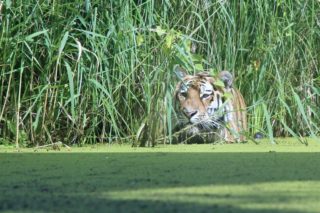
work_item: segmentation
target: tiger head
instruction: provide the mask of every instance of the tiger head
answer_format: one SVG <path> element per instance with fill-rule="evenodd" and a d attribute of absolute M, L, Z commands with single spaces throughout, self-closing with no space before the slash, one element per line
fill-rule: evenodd
<path fill-rule="evenodd" d="M 176 86 L 174 97 L 176 111 L 178 115 L 178 119 L 179 125 L 186 126 L 192 126 L 192 134 L 202 132 L 212 132 L 219 129 L 225 129 L 227 127 L 237 134 L 242 130 L 246 128 L 246 115 L 243 109 L 246 107 L 242 96 L 238 90 L 233 88 L 233 77 L 231 73 L 227 71 L 222 71 L 216 76 L 212 76 L 206 72 L 201 72 L 195 75 L 187 75 L 180 67 L 176 67 L 175 72 L 180 80 Z M 230 141 L 234 141 L 236 137 L 230 136 L 225 136 L 229 133 L 223 133 L 222 137 Z"/>
<path fill-rule="evenodd" d="M 195 75 L 187 75 L 180 67 L 176 67 L 175 71 L 181 81 L 176 85 L 175 94 L 174 93 L 175 99 L 176 110 L 179 116 L 179 122 L 187 123 L 197 127 L 198 130 L 210 131 L 213 129 L 218 129 L 225 123 L 232 119 L 232 113 L 228 113 L 228 111 L 232 110 L 230 104 L 226 103 L 227 99 L 225 95 L 226 93 L 230 93 L 232 89 L 232 85 L 233 77 L 229 71 L 221 71 L 216 78 L 206 72 L 202 72 Z"/>

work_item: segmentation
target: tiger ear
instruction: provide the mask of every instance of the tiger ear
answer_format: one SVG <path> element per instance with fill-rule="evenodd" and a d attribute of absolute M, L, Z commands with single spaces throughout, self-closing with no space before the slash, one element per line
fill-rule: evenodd
<path fill-rule="evenodd" d="M 222 71 L 218 74 L 218 78 L 224 83 L 226 89 L 230 88 L 232 87 L 233 79 L 233 75 L 228 71 Z"/>
<path fill-rule="evenodd" d="M 178 65 L 177 64 L 174 68 L 174 71 L 177 76 L 179 79 L 180 80 L 181 80 L 187 76 L 187 74 L 185 70 Z"/>
<path fill-rule="evenodd" d="M 196 75 L 200 77 L 210 77 L 210 73 L 206 71 L 203 71 L 196 74 Z"/>

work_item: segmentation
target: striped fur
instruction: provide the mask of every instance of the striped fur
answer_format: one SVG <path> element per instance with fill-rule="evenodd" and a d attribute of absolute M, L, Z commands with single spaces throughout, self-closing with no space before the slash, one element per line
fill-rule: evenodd
<path fill-rule="evenodd" d="M 224 71 L 216 78 L 206 73 L 200 73 L 196 75 L 191 75 L 181 74 L 181 81 L 177 84 L 174 96 L 175 102 L 175 106 L 178 117 L 178 124 L 176 130 L 179 134 L 178 141 L 182 142 L 187 139 L 196 137 L 196 142 L 215 142 L 219 141 L 234 142 L 246 141 L 245 133 L 247 129 L 246 105 L 240 91 L 232 87 L 232 76 L 228 71 Z M 224 83 L 224 87 L 220 85 L 222 81 Z M 220 80 L 220 84 L 216 83 Z"/>

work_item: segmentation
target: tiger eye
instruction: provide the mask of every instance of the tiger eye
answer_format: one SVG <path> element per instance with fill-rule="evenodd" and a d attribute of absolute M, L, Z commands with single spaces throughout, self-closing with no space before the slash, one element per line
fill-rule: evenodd
<path fill-rule="evenodd" d="M 187 93 L 185 92 L 180 92 L 179 95 L 179 99 L 184 100 L 187 98 Z"/>
<path fill-rule="evenodd" d="M 180 95 L 184 97 L 187 97 L 187 92 L 181 92 Z"/>
<path fill-rule="evenodd" d="M 204 99 L 206 99 L 210 97 L 210 95 L 208 94 L 203 94 L 201 98 Z"/>

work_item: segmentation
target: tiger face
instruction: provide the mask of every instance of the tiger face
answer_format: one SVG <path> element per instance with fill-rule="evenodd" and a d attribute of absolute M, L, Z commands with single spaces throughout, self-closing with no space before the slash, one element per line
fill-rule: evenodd
<path fill-rule="evenodd" d="M 233 88 L 232 85 L 233 78 L 230 72 L 226 71 L 221 72 L 217 77 L 210 76 L 209 74 L 204 72 L 193 75 L 188 75 L 179 68 L 177 71 L 180 81 L 176 86 L 175 95 L 176 110 L 178 113 L 179 125 L 183 127 L 190 127 L 188 131 L 189 135 L 199 134 L 202 132 L 210 132 L 229 142 L 239 141 L 243 139 L 239 133 L 246 130 L 246 121 L 245 104 L 242 96 L 239 91 Z M 226 95 L 227 93 L 232 96 L 227 98 Z"/>
<path fill-rule="evenodd" d="M 214 78 L 210 77 L 197 75 L 195 76 L 186 76 L 177 87 L 176 97 L 178 101 L 179 109 L 190 123 L 198 126 L 205 129 L 215 128 L 218 126 L 218 122 L 221 116 L 218 112 L 219 108 L 223 103 L 222 96 L 223 98 L 223 93 L 213 87 Z"/>

